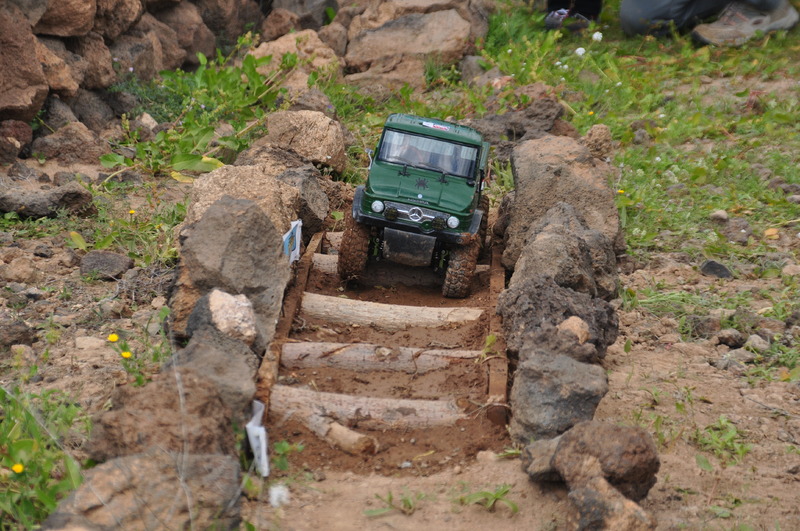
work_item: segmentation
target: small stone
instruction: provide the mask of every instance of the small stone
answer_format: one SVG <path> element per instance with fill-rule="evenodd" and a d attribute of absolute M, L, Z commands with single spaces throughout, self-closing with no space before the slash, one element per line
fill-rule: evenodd
<path fill-rule="evenodd" d="M 744 348 L 748 349 L 753 350 L 760 353 L 761 352 L 768 350 L 770 345 L 768 341 L 756 334 L 752 334 L 754 335 L 750 335 L 745 343 Z"/>
<path fill-rule="evenodd" d="M 571 316 L 560 323 L 556 328 L 560 331 L 568 331 L 574 334 L 577 338 L 579 344 L 583 344 L 588 340 L 590 335 L 589 326 L 584 320 L 576 316 Z"/>
<path fill-rule="evenodd" d="M 726 358 L 734 362 L 737 362 L 741 364 L 752 363 L 757 358 L 757 354 L 754 352 L 745 348 L 741 348 L 732 350 L 725 355 L 725 359 Z"/>
<path fill-rule="evenodd" d="M 719 343 L 734 348 L 739 348 L 743 346 L 746 340 L 743 334 L 738 330 L 731 328 L 720 330 L 716 335 Z"/>
<path fill-rule="evenodd" d="M 728 213 L 724 210 L 716 210 L 710 214 L 709 218 L 713 221 L 720 222 L 724 222 L 728 220 Z"/>
<path fill-rule="evenodd" d="M 791 195 L 786 198 L 789 203 L 798 204 L 800 204 L 800 195 Z"/>
<path fill-rule="evenodd" d="M 405 469 L 410 468 L 412 467 L 412 463 L 409 461 L 403 461 L 398 467 L 401 469 Z"/>
<path fill-rule="evenodd" d="M 700 267 L 700 271 L 705 275 L 709 276 L 713 276 L 719 278 L 732 278 L 733 276 L 729 269 L 724 265 L 712 260 L 706 260 Z"/>
<path fill-rule="evenodd" d="M 800 265 L 796 264 L 789 264 L 784 266 L 782 270 L 782 274 L 786 276 L 800 276 Z"/>

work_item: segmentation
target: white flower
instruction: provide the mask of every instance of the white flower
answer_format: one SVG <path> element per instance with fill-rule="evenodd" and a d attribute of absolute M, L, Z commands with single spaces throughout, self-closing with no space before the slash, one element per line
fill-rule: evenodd
<path fill-rule="evenodd" d="M 600 32 L 598 31 L 592 34 L 592 39 L 597 42 L 601 42 L 603 38 L 603 34 Z"/>
<path fill-rule="evenodd" d="M 660 158 L 662 157 L 656 156 L 654 160 L 657 162 L 661 162 L 662 159 Z"/>
<path fill-rule="evenodd" d="M 557 61 L 553 64 L 555 64 L 555 66 L 559 66 L 563 63 L 561 61 Z"/>
<path fill-rule="evenodd" d="M 512 49 L 508 49 L 507 52 L 509 54 L 513 53 L 512 52 Z"/>
<path fill-rule="evenodd" d="M 569 70 L 569 65 L 565 64 L 563 64 L 562 66 L 561 64 L 561 69 L 567 71 L 565 70 Z"/>
<path fill-rule="evenodd" d="M 580 47 L 576 49 L 574 53 L 579 56 L 583 56 L 586 52 L 585 48 L 581 47 Z"/>
<path fill-rule="evenodd" d="M 619 80 L 616 84 L 617 87 L 622 86 L 622 82 L 620 81 Z"/>
<path fill-rule="evenodd" d="M 665 118 L 666 116 L 666 115 L 662 113 L 663 114 L 659 114 L 658 117 L 661 118 Z"/>

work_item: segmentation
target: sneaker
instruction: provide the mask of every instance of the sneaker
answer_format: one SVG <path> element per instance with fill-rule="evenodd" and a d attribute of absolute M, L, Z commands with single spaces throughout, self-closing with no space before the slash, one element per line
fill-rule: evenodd
<path fill-rule="evenodd" d="M 782 0 L 780 6 L 770 12 L 763 12 L 741 1 L 735 1 L 728 5 L 715 22 L 696 26 L 692 33 L 694 39 L 704 44 L 711 44 L 721 46 L 739 46 L 756 36 L 758 32 L 765 33 L 777 30 L 791 29 L 798 21 L 800 16 L 795 8 L 786 0 Z"/>
<path fill-rule="evenodd" d="M 544 21 L 545 26 L 548 30 L 552 30 L 564 28 L 572 32 L 578 32 L 589 27 L 591 21 L 584 16 L 578 13 L 572 13 L 566 9 L 559 9 L 548 13 Z"/>

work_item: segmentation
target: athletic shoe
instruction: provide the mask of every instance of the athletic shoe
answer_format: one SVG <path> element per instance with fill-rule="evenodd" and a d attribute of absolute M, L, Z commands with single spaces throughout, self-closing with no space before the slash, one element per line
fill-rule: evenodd
<path fill-rule="evenodd" d="M 566 9 L 561 9 L 549 12 L 545 18 L 544 23 L 547 29 L 552 30 L 564 28 L 572 32 L 578 32 L 589 27 L 591 21 L 584 16 L 578 13 L 572 13 Z"/>
<path fill-rule="evenodd" d="M 722 46 L 740 46 L 760 33 L 764 34 L 771 31 L 791 29 L 797 23 L 800 16 L 795 8 L 786 0 L 782 0 L 779 7 L 771 11 L 763 12 L 741 1 L 735 1 L 728 5 L 715 22 L 696 26 L 692 33 L 693 38 L 701 43 Z"/>

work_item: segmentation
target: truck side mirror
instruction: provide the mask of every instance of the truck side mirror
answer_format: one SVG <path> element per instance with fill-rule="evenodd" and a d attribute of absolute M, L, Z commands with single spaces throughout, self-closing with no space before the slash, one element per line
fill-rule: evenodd
<path fill-rule="evenodd" d="M 366 149 L 365 151 L 368 156 L 369 160 L 369 167 L 371 168 L 373 160 L 373 150 L 369 149 Z"/>

